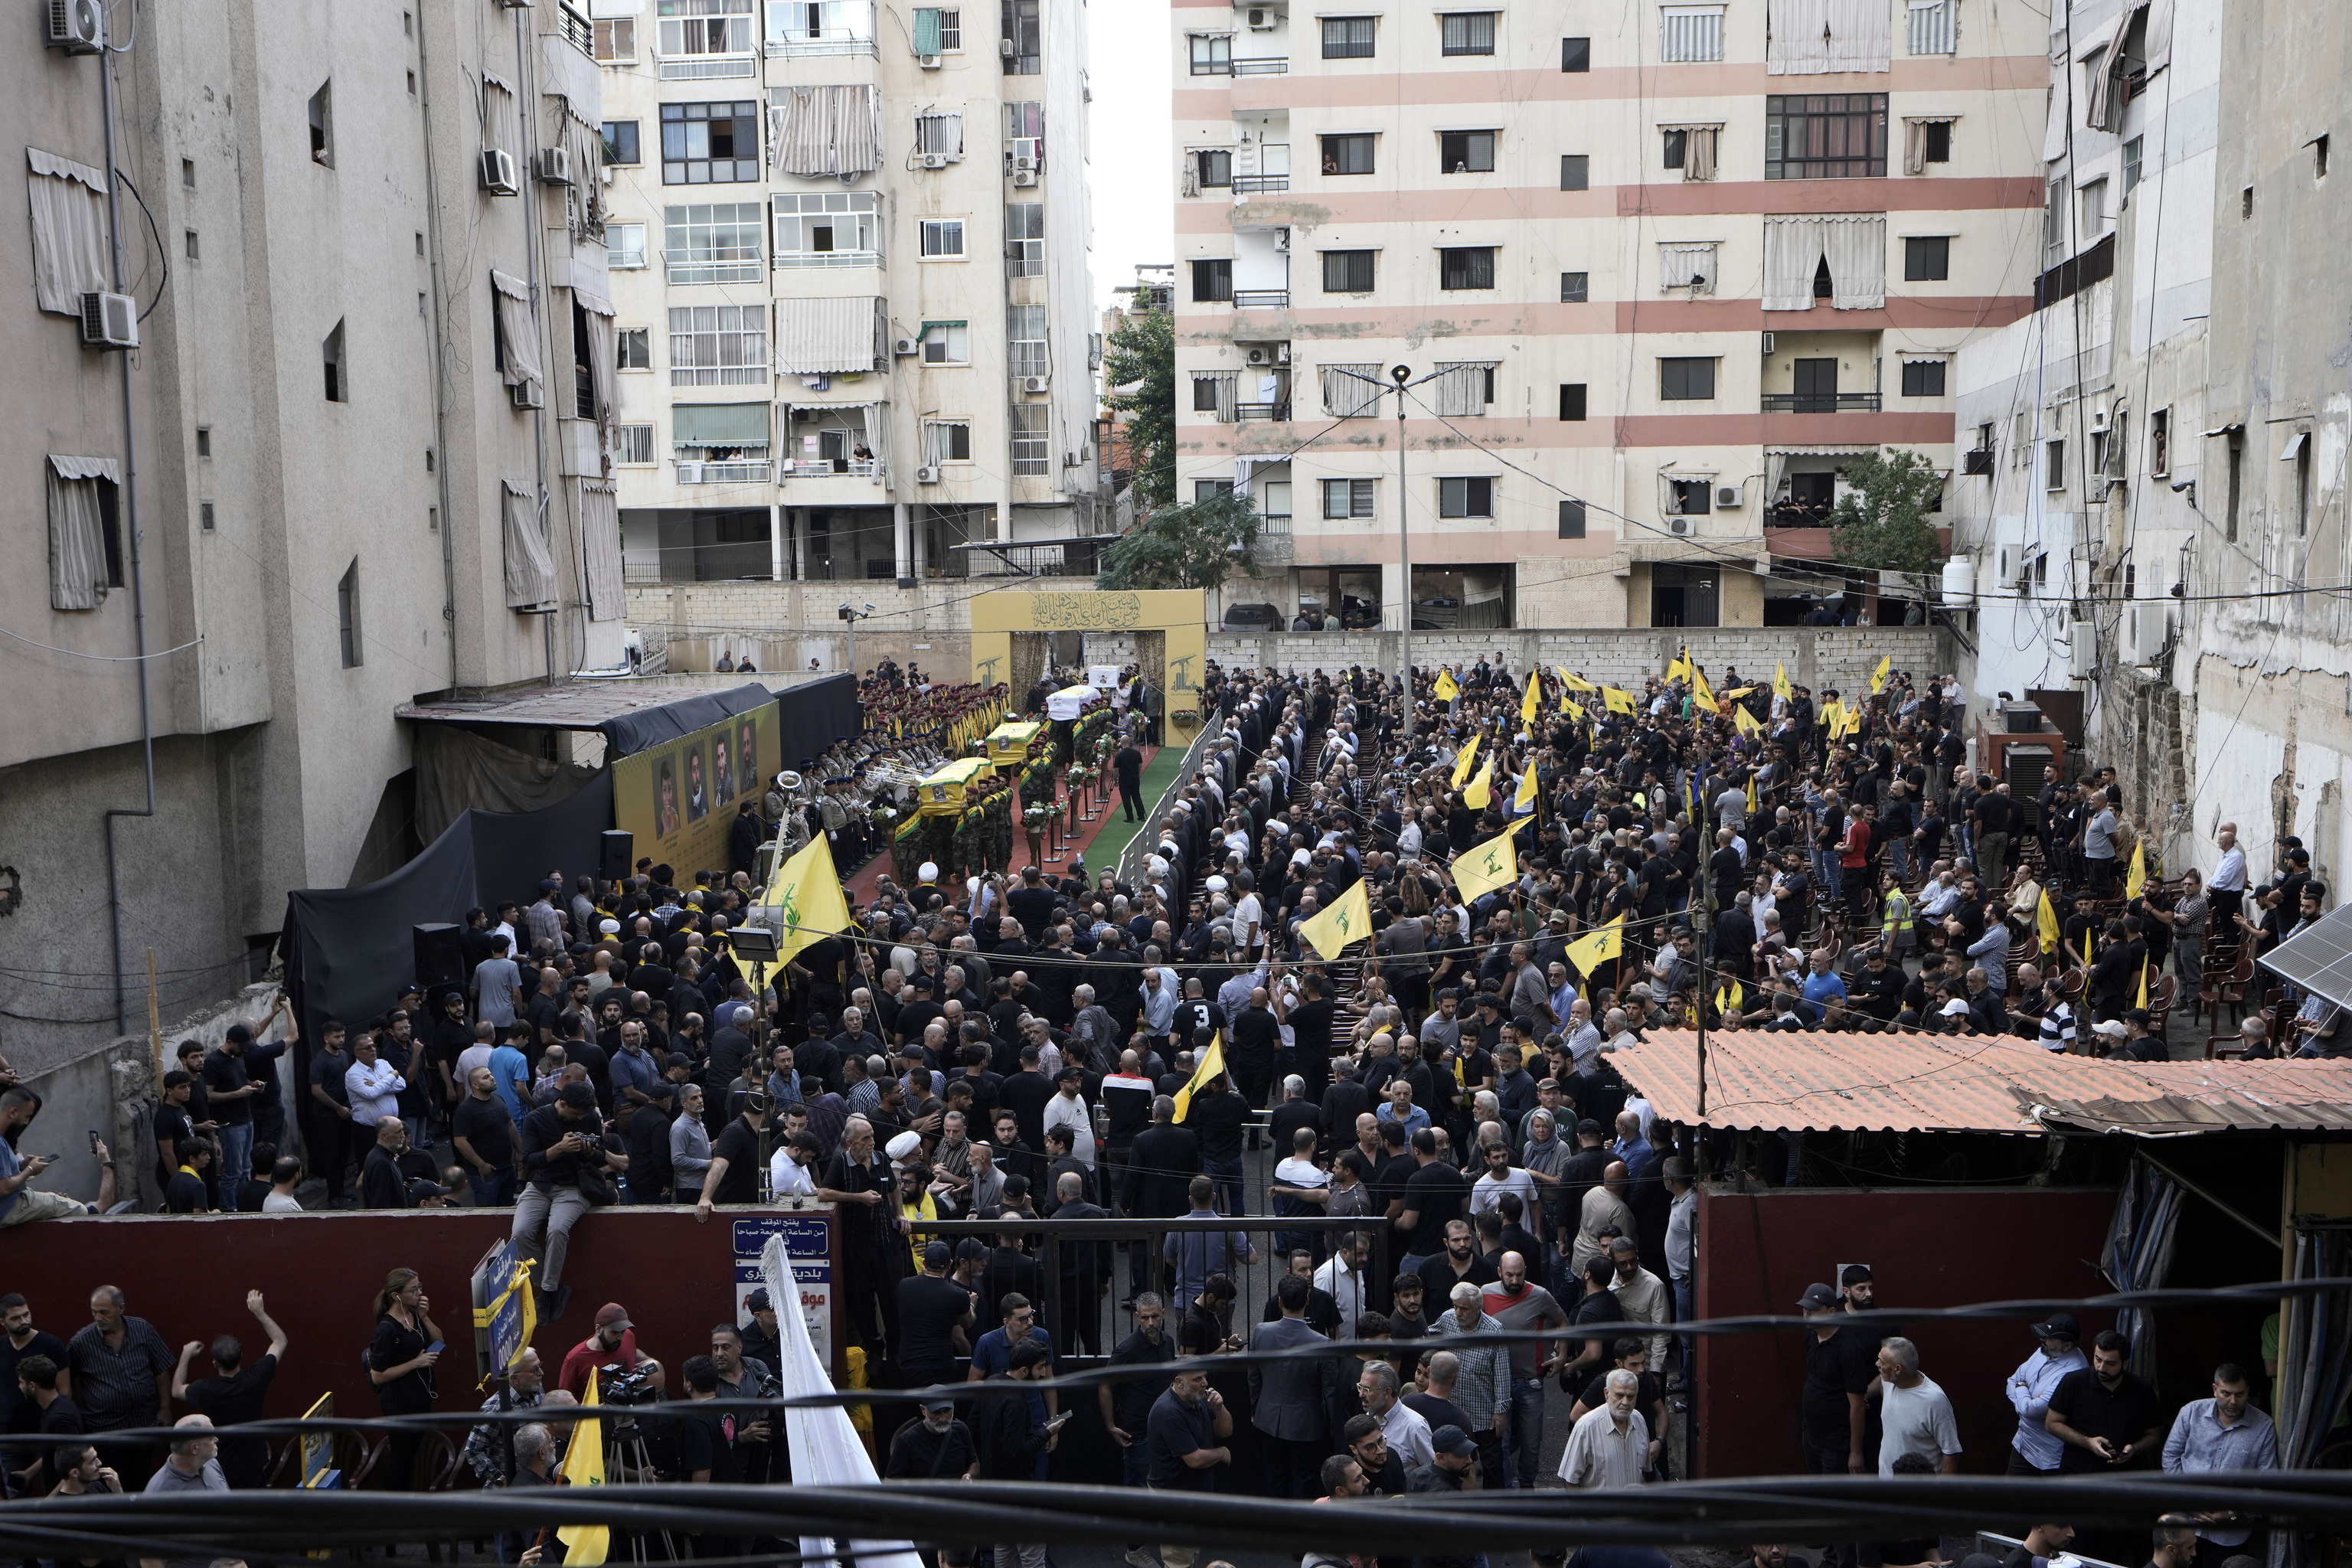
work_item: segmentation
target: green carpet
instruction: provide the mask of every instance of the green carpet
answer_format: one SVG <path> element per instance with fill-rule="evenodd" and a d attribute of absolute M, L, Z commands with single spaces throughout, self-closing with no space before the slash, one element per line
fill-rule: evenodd
<path fill-rule="evenodd" d="M 1113 868 L 1143 823 L 1126 819 L 1120 798 L 1114 785 L 1110 814 L 1105 820 L 1096 838 L 1085 847 L 1084 856 L 1090 873 Z M 1173 744 L 1160 746 L 1146 765 L 1140 776 L 1142 803 L 1147 810 L 1177 778 L 1187 747 Z"/>

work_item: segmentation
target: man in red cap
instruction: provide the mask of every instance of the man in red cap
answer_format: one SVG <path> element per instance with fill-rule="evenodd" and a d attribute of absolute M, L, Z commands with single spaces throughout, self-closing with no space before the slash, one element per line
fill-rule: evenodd
<path fill-rule="evenodd" d="M 666 1378 L 660 1363 L 638 1352 L 632 1323 L 625 1308 L 617 1303 L 607 1303 L 596 1311 L 593 1335 L 572 1349 L 563 1361 L 557 1386 L 584 1400 L 588 1378 L 599 1368 L 616 1363 L 634 1371 L 648 1373 L 656 1387 L 666 1387 Z"/>

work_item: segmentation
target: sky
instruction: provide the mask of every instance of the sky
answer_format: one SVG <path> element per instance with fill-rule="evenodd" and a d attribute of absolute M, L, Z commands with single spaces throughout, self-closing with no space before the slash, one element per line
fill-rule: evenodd
<path fill-rule="evenodd" d="M 1137 264 L 1173 262 L 1169 17 L 1165 0 L 1099 0 L 1087 8 L 1089 31 L 1090 139 L 1089 154 L 1093 226 L 1091 265 L 1097 308 L 1122 302 L 1113 288 L 1132 283 Z"/>

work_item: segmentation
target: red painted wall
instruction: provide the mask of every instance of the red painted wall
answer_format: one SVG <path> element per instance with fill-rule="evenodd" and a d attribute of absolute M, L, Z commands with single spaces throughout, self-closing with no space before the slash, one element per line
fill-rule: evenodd
<path fill-rule="evenodd" d="M 2018 1299 L 2088 1297 L 2109 1291 L 2095 1268 L 2116 1197 L 2107 1191 L 1779 1191 L 1743 1196 L 1701 1188 L 1697 1215 L 1696 1308 L 1701 1319 L 1769 1313 L 1793 1315 L 1806 1285 L 1833 1281 L 1837 1266 L 1858 1262 L 1872 1266 L 1878 1306 L 1895 1310 Z M 1699 1476 L 1712 1479 L 1801 1470 L 1798 1419 L 1804 1371 L 1802 1333 L 1790 1331 L 1700 1338 L 1696 1397 Z M 2008 1374 L 2036 1347 L 2027 1321 L 1927 1321 L 1903 1330 L 1920 1348 L 1922 1368 L 1953 1400 L 1969 1473 L 2000 1473 L 2016 1421 L 2004 1392 Z M 2112 1314 L 2081 1313 L 2085 1337 L 2112 1326 Z"/>

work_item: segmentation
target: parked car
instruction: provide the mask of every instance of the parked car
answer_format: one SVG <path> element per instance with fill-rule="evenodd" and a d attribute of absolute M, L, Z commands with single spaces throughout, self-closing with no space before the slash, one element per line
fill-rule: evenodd
<path fill-rule="evenodd" d="M 1227 631 L 1276 631 L 1282 628 L 1283 619 L 1277 607 L 1270 603 L 1258 602 L 1233 604 L 1225 609 L 1221 628 Z"/>

